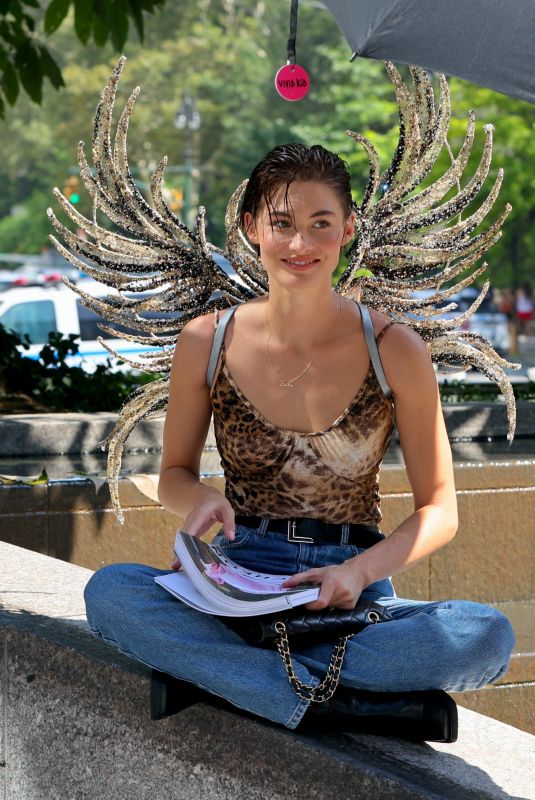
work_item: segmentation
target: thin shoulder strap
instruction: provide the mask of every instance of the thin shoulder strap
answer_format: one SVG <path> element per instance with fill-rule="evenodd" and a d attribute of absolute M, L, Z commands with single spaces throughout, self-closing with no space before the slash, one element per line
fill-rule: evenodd
<path fill-rule="evenodd" d="M 357 302 L 363 325 L 364 332 L 372 365 L 382 390 L 386 397 L 389 398 L 393 395 L 385 375 L 381 360 L 369 311 L 367 307 Z"/>
<path fill-rule="evenodd" d="M 223 342 L 226 328 L 232 316 L 236 310 L 239 304 L 226 309 L 220 318 L 216 328 L 212 345 L 207 371 L 207 384 L 211 389 L 214 378 L 215 372 Z"/>

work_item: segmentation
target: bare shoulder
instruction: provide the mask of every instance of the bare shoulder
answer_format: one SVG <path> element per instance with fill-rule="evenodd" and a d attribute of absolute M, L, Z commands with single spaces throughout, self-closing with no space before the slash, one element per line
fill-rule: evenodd
<path fill-rule="evenodd" d="M 173 358 L 172 374 L 189 375 L 193 382 L 203 386 L 215 330 L 215 311 L 192 319 L 184 327 L 179 335 Z"/>
<path fill-rule="evenodd" d="M 190 345 L 199 347 L 206 346 L 212 342 L 215 330 L 216 322 L 216 312 L 212 312 L 196 317 L 188 322 L 183 328 L 179 338 L 179 342 L 188 342 Z"/>
<path fill-rule="evenodd" d="M 380 342 L 379 348 L 381 359 L 386 376 L 394 394 L 399 394 L 407 390 L 414 392 L 415 385 L 423 390 L 427 387 L 432 390 L 436 385 L 436 378 L 431 358 L 424 340 L 416 331 L 407 325 L 399 323 L 395 323 L 386 330 Z M 371 311 L 376 336 L 392 321 L 390 316 L 377 311 Z"/>

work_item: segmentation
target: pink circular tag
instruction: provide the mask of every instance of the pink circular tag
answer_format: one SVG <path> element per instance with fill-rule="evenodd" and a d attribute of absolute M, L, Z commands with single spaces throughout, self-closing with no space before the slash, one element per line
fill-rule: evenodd
<path fill-rule="evenodd" d="M 310 85 L 310 80 L 307 72 L 302 66 L 295 64 L 287 64 L 280 68 L 277 73 L 275 79 L 275 86 L 280 96 L 289 101 L 297 101 L 303 99 L 309 91 Z"/>

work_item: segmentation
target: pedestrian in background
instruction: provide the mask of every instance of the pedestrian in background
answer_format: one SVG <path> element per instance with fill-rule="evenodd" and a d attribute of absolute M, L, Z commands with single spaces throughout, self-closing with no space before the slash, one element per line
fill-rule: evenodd
<path fill-rule="evenodd" d="M 535 309 L 533 299 L 533 292 L 529 282 L 525 281 L 515 290 L 515 313 L 517 325 L 517 330 L 519 335 L 529 335 L 532 329 L 532 325 L 535 313 Z"/>
<path fill-rule="evenodd" d="M 517 332 L 515 316 L 515 297 L 511 288 L 507 287 L 501 290 L 498 305 L 499 310 L 507 317 L 508 323 L 508 329 L 510 337 L 510 353 L 517 353 Z"/>

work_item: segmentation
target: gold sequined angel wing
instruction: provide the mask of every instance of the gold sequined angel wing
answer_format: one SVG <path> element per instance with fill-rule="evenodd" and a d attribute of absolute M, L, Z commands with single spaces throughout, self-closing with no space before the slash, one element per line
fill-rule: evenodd
<path fill-rule="evenodd" d="M 204 208 L 200 207 L 196 230 L 190 231 L 170 209 L 164 197 L 163 182 L 166 159 L 162 159 L 152 178 L 150 190 L 152 205 L 141 194 L 130 172 L 127 155 L 127 130 L 139 87 L 132 92 L 120 117 L 112 145 L 112 116 L 118 83 L 125 61 L 124 56 L 119 61 L 102 93 L 96 112 L 92 148 L 93 170 L 86 160 L 83 143 L 79 144 L 78 157 L 81 179 L 93 202 L 93 219 L 87 219 L 55 188 L 54 193 L 64 211 L 79 231 L 76 235 L 60 222 L 50 208 L 48 214 L 64 245 L 55 236 L 50 237 L 60 254 L 76 267 L 109 288 L 110 295 L 97 299 L 65 279 L 66 284 L 79 294 L 84 305 L 108 321 L 101 329 L 112 335 L 153 349 L 133 361 L 121 356 L 131 367 L 163 376 L 135 391 L 123 405 L 116 426 L 102 447 L 108 446 L 108 475 L 112 500 L 116 514 L 122 522 L 117 483 L 125 441 L 137 422 L 153 413 L 164 410 L 167 404 L 169 371 L 177 338 L 184 325 L 194 317 L 256 296 L 265 290 L 265 281 L 247 259 L 230 254 L 230 259 L 241 278 L 234 281 L 212 256 L 226 254 L 208 242 L 205 235 Z M 112 225 L 110 229 L 96 220 L 102 214 Z M 99 342 L 114 356 L 119 355 L 100 337 Z"/>
<path fill-rule="evenodd" d="M 399 110 L 399 140 L 392 162 L 382 175 L 377 151 L 369 140 L 351 131 L 346 132 L 367 152 L 370 168 L 369 181 L 357 211 L 356 235 L 348 265 L 337 283 L 337 291 L 350 296 L 360 296 L 362 302 L 389 315 L 414 329 L 422 336 L 435 363 L 460 364 L 466 369 L 474 367 L 498 385 L 506 400 L 508 419 L 508 440 L 513 440 L 516 418 L 514 393 L 503 367 L 520 368 L 499 356 L 484 337 L 460 328 L 477 310 L 489 288 L 487 281 L 473 304 L 464 312 L 447 319 L 436 318 L 457 308 L 456 302 L 438 309 L 439 304 L 476 280 L 486 269 L 486 264 L 476 267 L 478 260 L 501 236 L 500 229 L 511 208 L 508 204 L 494 223 L 484 231 L 475 233 L 496 202 L 503 178 L 503 170 L 499 170 L 496 180 L 482 203 L 463 220 L 460 212 L 476 203 L 489 172 L 492 152 L 493 126 L 485 125 L 486 139 L 479 165 L 463 189 L 460 182 L 472 150 L 475 126 L 475 115 L 470 112 L 464 142 L 456 158 L 452 156 L 447 140 L 450 117 L 450 96 L 446 77 L 439 75 L 440 101 L 437 109 L 433 88 L 428 72 L 411 66 L 412 88 L 408 86 L 394 65 L 387 62 L 385 66 L 395 88 Z M 452 158 L 451 166 L 437 180 L 423 188 L 421 184 L 429 174 L 444 147 Z M 424 299 L 414 299 L 417 290 L 431 290 Z M 363 268 L 373 274 L 362 277 Z"/>

